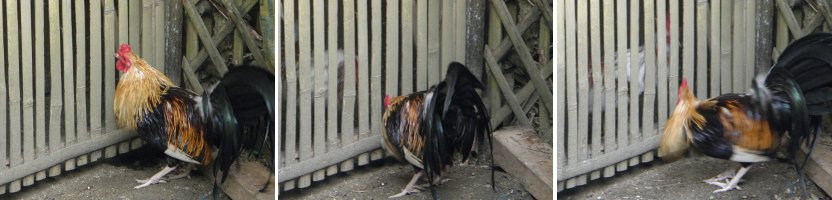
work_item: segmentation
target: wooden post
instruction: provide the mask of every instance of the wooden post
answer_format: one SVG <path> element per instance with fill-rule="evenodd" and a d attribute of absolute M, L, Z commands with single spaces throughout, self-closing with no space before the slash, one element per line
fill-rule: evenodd
<path fill-rule="evenodd" d="M 766 73 L 772 64 L 771 55 L 772 57 L 774 22 L 773 14 L 774 8 L 774 4 L 772 0 L 761 0 L 756 3 L 756 34 L 755 39 L 756 49 L 754 65 L 756 66 L 755 74 Z"/>
<path fill-rule="evenodd" d="M 182 82 L 182 71 L 181 67 L 184 46 L 183 39 L 184 16 L 182 4 L 182 1 L 169 1 L 164 4 L 165 8 L 164 17 L 165 21 L 164 28 L 165 26 L 164 35 L 164 51 L 165 73 L 175 84 L 180 85 Z"/>
<path fill-rule="evenodd" d="M 483 48 L 485 44 L 485 13 L 486 2 L 483 0 L 467 0 L 466 5 L 467 5 L 466 12 L 466 30 L 465 59 L 465 63 L 469 70 L 478 78 L 483 82 L 482 75 L 484 69 L 483 60 Z"/>

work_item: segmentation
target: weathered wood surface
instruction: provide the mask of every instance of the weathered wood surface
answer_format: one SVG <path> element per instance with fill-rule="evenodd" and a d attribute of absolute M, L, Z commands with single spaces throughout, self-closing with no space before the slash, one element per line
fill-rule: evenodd
<path fill-rule="evenodd" d="M 554 186 L 552 178 L 553 172 L 552 147 L 544 142 L 536 135 L 534 130 L 512 127 L 514 128 L 505 128 L 495 132 L 493 136 L 494 140 L 494 163 L 507 171 L 506 172 L 519 179 L 527 190 L 537 199 L 551 199 Z"/>

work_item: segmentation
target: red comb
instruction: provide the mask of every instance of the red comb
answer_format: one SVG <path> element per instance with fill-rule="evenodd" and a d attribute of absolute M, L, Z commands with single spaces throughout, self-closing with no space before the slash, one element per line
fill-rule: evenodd
<path fill-rule="evenodd" d="M 131 46 L 128 44 L 121 44 L 119 49 L 118 52 L 120 54 L 124 54 L 130 52 L 131 52 Z"/>
<path fill-rule="evenodd" d="M 384 102 L 385 106 L 389 106 L 390 104 L 390 97 L 389 95 L 385 95 Z"/>
<path fill-rule="evenodd" d="M 682 82 L 680 87 L 684 87 L 687 88 L 688 86 L 687 87 L 687 82 L 686 78 L 683 78 Z"/>

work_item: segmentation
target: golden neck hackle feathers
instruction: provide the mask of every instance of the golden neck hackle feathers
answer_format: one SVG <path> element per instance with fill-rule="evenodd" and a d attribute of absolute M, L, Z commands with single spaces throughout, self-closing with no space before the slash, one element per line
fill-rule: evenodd
<path fill-rule="evenodd" d="M 141 118 L 142 114 L 147 113 L 153 110 L 154 106 L 161 102 L 161 98 L 168 88 L 173 87 L 174 83 L 162 73 L 152 67 L 134 53 L 130 52 L 124 55 L 127 55 L 131 64 L 127 72 L 123 73 L 116 88 L 114 100 L 114 112 L 118 128 L 126 128 L 130 130 L 136 129 L 137 123 Z"/>
<path fill-rule="evenodd" d="M 659 156 L 668 161 L 676 160 L 684 154 L 689 146 L 692 132 L 688 125 L 692 123 L 700 128 L 705 124 L 705 117 L 696 111 L 696 107 L 700 104 L 690 90 L 685 88 L 680 93 L 679 102 L 665 125 L 665 129 L 660 138 L 659 151 Z M 704 104 L 713 103 L 713 102 L 705 100 Z"/>

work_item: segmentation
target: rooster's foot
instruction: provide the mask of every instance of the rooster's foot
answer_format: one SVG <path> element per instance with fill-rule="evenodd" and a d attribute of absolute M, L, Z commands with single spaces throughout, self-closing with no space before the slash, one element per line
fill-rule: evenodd
<path fill-rule="evenodd" d="M 143 183 L 142 184 L 134 187 L 136 189 L 137 189 L 158 183 L 166 183 L 167 181 L 162 179 L 164 176 L 174 170 L 177 167 L 167 167 L 166 165 L 166 167 L 157 173 L 152 176 L 151 178 L 143 180 L 135 180 L 139 183 Z"/>
<path fill-rule="evenodd" d="M 723 188 L 713 191 L 713 193 L 718 193 L 732 190 L 733 189 L 741 190 L 743 189 L 739 186 L 735 184 L 731 184 L 730 181 L 726 181 L 725 183 L 717 181 L 718 182 L 709 182 L 709 184 L 718 186 Z"/>
<path fill-rule="evenodd" d="M 736 172 L 736 170 L 734 169 L 729 169 L 709 179 L 703 180 L 703 182 L 707 183 L 712 184 L 715 182 L 719 182 L 724 180 L 727 179 L 733 178 Z"/>
<path fill-rule="evenodd" d="M 419 186 L 415 186 L 413 187 L 405 188 L 402 192 L 395 195 L 388 197 L 390 198 L 394 198 L 404 196 L 410 194 L 421 192 L 420 188 Z"/>

